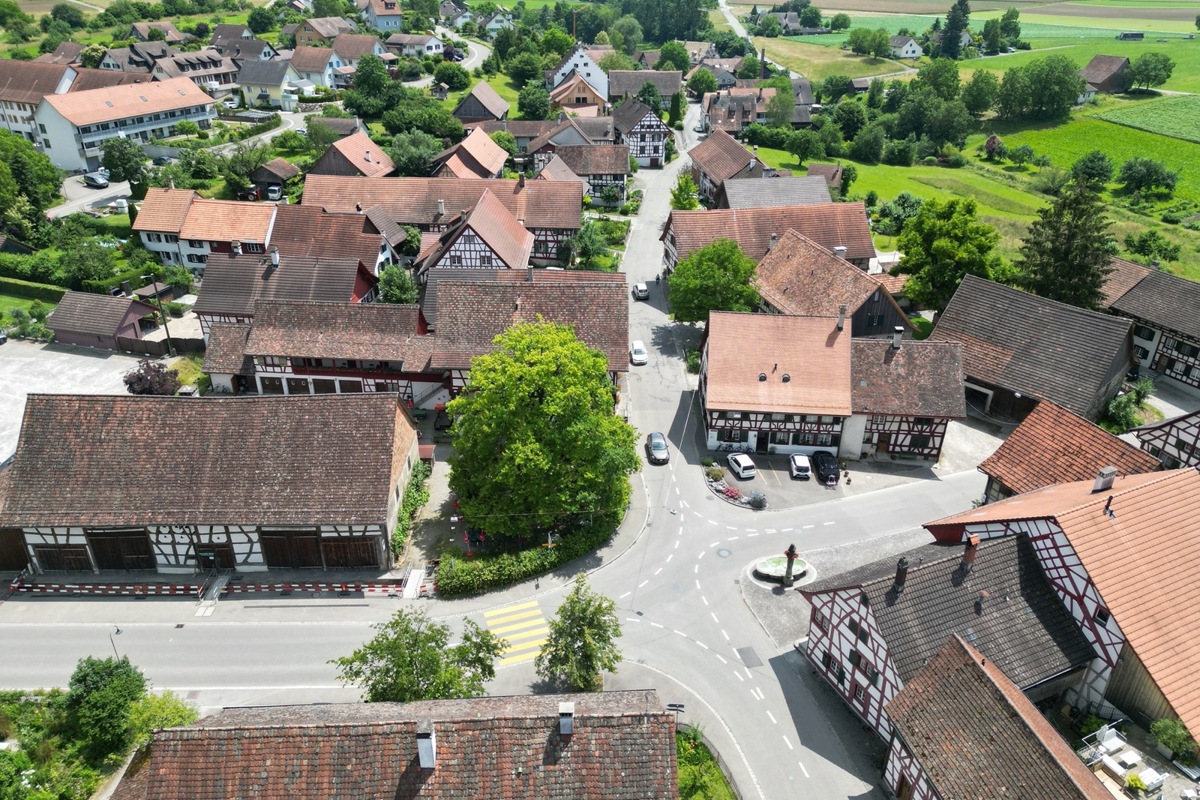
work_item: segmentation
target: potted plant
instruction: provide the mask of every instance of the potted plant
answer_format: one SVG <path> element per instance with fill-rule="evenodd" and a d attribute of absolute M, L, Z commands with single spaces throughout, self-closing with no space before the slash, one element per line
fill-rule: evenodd
<path fill-rule="evenodd" d="M 1125 779 L 1125 786 L 1128 793 L 1135 797 L 1140 796 L 1142 791 L 1146 790 L 1147 786 L 1137 773 L 1130 772 Z"/>
<path fill-rule="evenodd" d="M 1150 731 L 1156 742 L 1156 749 L 1168 758 L 1181 758 L 1189 756 L 1196 750 L 1196 744 L 1187 730 L 1178 719 L 1170 718 L 1162 718 L 1151 723 Z"/>

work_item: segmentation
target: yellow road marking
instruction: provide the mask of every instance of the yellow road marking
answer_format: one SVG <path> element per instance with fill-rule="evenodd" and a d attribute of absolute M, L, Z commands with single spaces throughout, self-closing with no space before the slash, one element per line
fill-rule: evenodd
<path fill-rule="evenodd" d="M 508 606 L 483 612 L 484 617 L 488 618 L 499 615 L 506 614 L 519 610 L 531 608 L 537 608 L 537 601 L 528 601 L 523 603 Z"/>

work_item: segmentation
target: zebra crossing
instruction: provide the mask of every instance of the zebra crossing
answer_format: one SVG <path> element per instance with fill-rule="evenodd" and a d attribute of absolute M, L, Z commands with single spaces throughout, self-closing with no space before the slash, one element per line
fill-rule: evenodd
<path fill-rule="evenodd" d="M 536 601 L 528 601 L 484 612 L 485 625 L 490 632 L 507 641 L 507 645 L 502 652 L 498 665 L 505 666 L 532 661 L 538 653 L 541 646 L 546 640 L 548 632 L 548 625 Z"/>

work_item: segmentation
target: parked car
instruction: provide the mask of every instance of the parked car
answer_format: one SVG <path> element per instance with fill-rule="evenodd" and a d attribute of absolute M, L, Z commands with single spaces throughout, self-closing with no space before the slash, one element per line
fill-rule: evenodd
<path fill-rule="evenodd" d="M 755 464 L 749 455 L 744 453 L 731 453 L 727 458 L 727 462 L 730 469 L 736 476 L 743 480 L 753 479 L 757 473 Z"/>
<path fill-rule="evenodd" d="M 648 300 L 650 294 L 647 284 L 643 282 L 635 283 L 632 289 L 632 295 L 635 300 Z"/>
<path fill-rule="evenodd" d="M 789 470 L 790 474 L 793 479 L 807 480 L 810 479 L 812 470 L 811 462 L 808 456 L 803 454 L 791 454 L 789 461 Z"/>
<path fill-rule="evenodd" d="M 811 459 L 814 471 L 818 479 L 823 483 L 836 483 L 840 477 L 840 472 L 837 461 L 833 454 L 826 451 L 818 451 L 812 455 Z"/>
<path fill-rule="evenodd" d="M 648 352 L 644 344 L 641 340 L 636 340 L 632 342 L 630 349 L 630 360 L 631 364 L 636 366 L 641 365 L 646 365 L 648 362 Z"/>
<path fill-rule="evenodd" d="M 250 188 L 239 190 L 237 193 L 237 199 L 240 201 L 250 201 L 255 202 L 261 200 L 261 193 L 257 187 L 250 187 Z"/>
<path fill-rule="evenodd" d="M 299 135 L 303 136 L 307 136 L 307 130 L 304 128 L 297 128 L 296 131 Z"/>
<path fill-rule="evenodd" d="M 272 201 L 279 201 L 282 197 L 282 186 L 278 185 L 269 185 L 266 190 L 266 199 Z"/>
<path fill-rule="evenodd" d="M 107 177 L 97 172 L 85 174 L 83 180 L 84 185 L 93 188 L 106 188 L 110 185 Z"/>
<path fill-rule="evenodd" d="M 235 97 L 231 97 L 222 102 L 222 106 L 226 109 L 235 110 L 239 108 L 240 104 L 239 100 Z"/>
<path fill-rule="evenodd" d="M 156 166 L 163 166 L 171 164 L 171 158 L 167 156 L 161 155 L 153 158 L 152 163 Z"/>
<path fill-rule="evenodd" d="M 664 435 L 659 432 L 653 432 L 647 435 L 645 445 L 648 461 L 653 464 L 665 464 L 669 462 L 669 448 Z"/>

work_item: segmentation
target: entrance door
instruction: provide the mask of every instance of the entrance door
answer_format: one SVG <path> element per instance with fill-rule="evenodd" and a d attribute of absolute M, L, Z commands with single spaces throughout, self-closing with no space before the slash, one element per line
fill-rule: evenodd
<path fill-rule="evenodd" d="M 319 536 L 310 532 L 274 532 L 261 535 L 260 541 L 266 563 L 269 568 L 290 569 L 323 568 Z"/>
<path fill-rule="evenodd" d="M 0 530 L 0 570 L 7 571 L 21 571 L 27 566 L 28 560 L 23 534 L 19 529 Z"/>
<path fill-rule="evenodd" d="M 770 434 L 764 431 L 759 431 L 756 437 L 755 453 L 760 454 L 767 454 L 769 447 L 769 442 Z"/>
<path fill-rule="evenodd" d="M 86 534 L 98 569 L 105 570 L 140 571 L 152 571 L 156 569 L 156 565 L 148 535 L 145 531 L 123 531 L 121 532 L 90 532 Z"/>
<path fill-rule="evenodd" d="M 897 797 L 901 800 L 911 800 L 913 793 L 913 786 L 905 775 L 901 775 L 899 781 L 896 792 Z"/>
<path fill-rule="evenodd" d="M 888 432 L 882 432 L 878 434 L 878 438 L 876 452 L 880 454 L 885 454 L 889 452 L 891 434 Z"/>
<path fill-rule="evenodd" d="M 200 545 L 197 550 L 199 567 L 201 571 L 208 571 L 214 569 L 231 570 L 236 568 L 236 560 L 232 544 L 225 543 L 221 544 Z"/>

